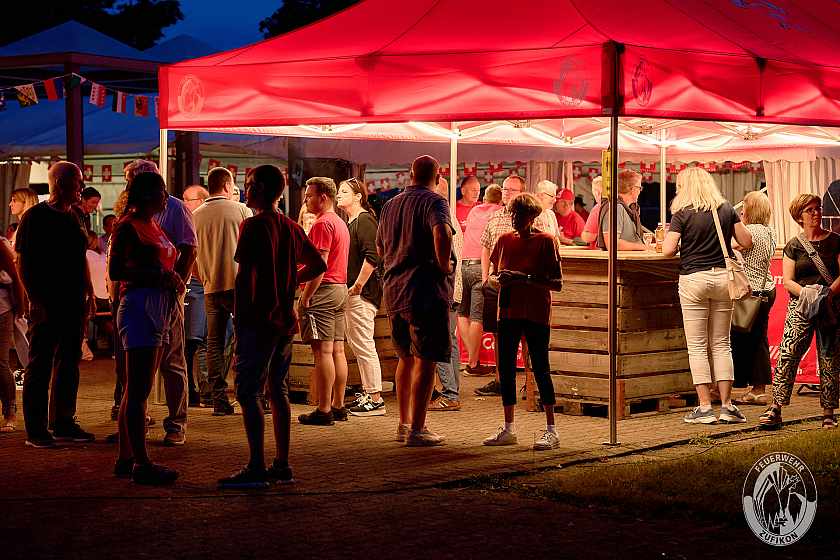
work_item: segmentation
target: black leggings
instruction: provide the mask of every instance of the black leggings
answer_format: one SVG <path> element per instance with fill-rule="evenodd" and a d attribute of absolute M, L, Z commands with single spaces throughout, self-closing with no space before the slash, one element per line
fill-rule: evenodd
<path fill-rule="evenodd" d="M 541 401 L 543 405 L 555 405 L 555 394 L 549 371 L 548 348 L 550 330 L 549 326 L 525 320 L 507 319 L 499 319 L 496 340 L 498 348 L 498 364 L 503 406 L 510 406 L 515 405 L 517 401 L 516 379 L 516 363 L 518 346 L 523 334 L 526 340 L 534 375 L 539 391 Z"/>

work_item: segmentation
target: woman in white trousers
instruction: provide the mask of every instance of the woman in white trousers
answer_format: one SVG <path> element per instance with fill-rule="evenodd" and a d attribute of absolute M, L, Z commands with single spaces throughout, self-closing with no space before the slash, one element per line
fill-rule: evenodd
<path fill-rule="evenodd" d="M 346 339 L 356 358 L 364 391 L 348 409 L 348 413 L 355 416 L 380 416 L 386 414 L 385 403 L 381 396 L 382 384 L 381 368 L 374 340 L 374 321 L 382 299 L 381 275 L 380 271 L 381 261 L 375 246 L 377 223 L 367 198 L 367 188 L 359 179 L 352 178 L 340 183 L 336 199 L 337 206 L 347 212 L 351 241 L 348 262 L 348 273 L 347 277 L 349 297 L 346 309 Z"/>

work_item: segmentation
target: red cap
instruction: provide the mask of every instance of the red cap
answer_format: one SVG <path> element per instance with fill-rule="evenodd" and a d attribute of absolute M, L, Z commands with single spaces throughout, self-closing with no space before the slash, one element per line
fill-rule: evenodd
<path fill-rule="evenodd" d="M 562 189 L 558 194 L 556 198 L 559 200 L 563 200 L 572 201 L 575 199 L 574 194 L 571 190 L 567 189 Z"/>

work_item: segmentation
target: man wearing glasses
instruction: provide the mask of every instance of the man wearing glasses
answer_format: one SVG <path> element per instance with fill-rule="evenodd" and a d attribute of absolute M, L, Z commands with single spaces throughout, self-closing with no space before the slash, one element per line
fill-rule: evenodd
<path fill-rule="evenodd" d="M 642 235 L 642 228 L 638 211 L 637 201 L 642 189 L 640 173 L 630 170 L 624 170 L 619 173 L 617 182 L 618 186 L 617 232 L 617 251 L 642 251 L 650 249 L 644 242 Z M 601 233 L 598 238 L 598 247 L 606 251 L 609 246 L 609 202 L 605 199 L 602 203 L 600 213 L 600 227 Z"/>

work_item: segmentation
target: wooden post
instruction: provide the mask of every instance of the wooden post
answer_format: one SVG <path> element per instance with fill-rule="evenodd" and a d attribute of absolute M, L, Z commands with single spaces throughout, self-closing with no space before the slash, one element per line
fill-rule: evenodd
<path fill-rule="evenodd" d="M 83 103 L 81 85 L 73 88 L 68 88 L 65 94 L 66 145 L 66 153 L 67 161 L 74 163 L 82 169 L 84 164 Z M 77 65 L 66 64 L 64 70 L 66 74 L 78 73 L 79 69 Z"/>
<path fill-rule="evenodd" d="M 200 154 L 198 133 L 194 132 L 181 132 L 179 131 L 175 133 L 175 176 L 169 188 L 172 195 L 181 198 L 183 194 L 184 189 L 190 185 L 199 184 L 200 180 L 199 171 L 199 162 Z"/>

